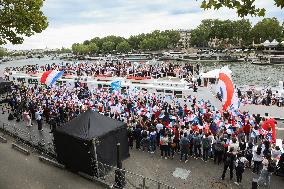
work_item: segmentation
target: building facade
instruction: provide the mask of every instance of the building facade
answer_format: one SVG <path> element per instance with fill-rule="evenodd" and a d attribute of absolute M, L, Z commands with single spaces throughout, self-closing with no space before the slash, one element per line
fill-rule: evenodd
<path fill-rule="evenodd" d="M 181 29 L 180 30 L 176 30 L 180 33 L 180 40 L 178 44 L 178 47 L 182 49 L 188 49 L 190 46 L 191 30 Z"/>

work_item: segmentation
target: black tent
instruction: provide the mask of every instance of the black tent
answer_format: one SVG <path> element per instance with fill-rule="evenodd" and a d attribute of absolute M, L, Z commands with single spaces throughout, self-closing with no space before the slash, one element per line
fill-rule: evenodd
<path fill-rule="evenodd" d="M 0 78 L 0 94 L 3 94 L 10 91 L 12 83 L 12 82 L 4 80 L 1 76 Z"/>
<path fill-rule="evenodd" d="M 127 135 L 127 125 L 123 123 L 100 114 L 92 110 L 88 110 L 64 125 L 57 128 L 54 134 L 55 150 L 57 154 L 57 160 L 68 168 L 76 172 L 80 171 L 91 175 L 95 175 L 93 162 L 95 159 L 95 155 L 93 143 L 93 139 L 97 139 L 99 142 L 96 146 L 96 152 L 98 161 L 109 165 L 114 165 L 117 163 L 116 154 L 117 153 L 116 144 L 120 142 L 120 158 L 123 160 L 129 157 L 129 151 Z"/>

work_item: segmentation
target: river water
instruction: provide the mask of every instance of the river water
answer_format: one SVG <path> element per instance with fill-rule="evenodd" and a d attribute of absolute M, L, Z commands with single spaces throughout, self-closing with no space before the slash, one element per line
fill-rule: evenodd
<path fill-rule="evenodd" d="M 272 86 L 270 87 L 278 86 L 279 81 L 284 81 L 284 65 L 267 65 L 263 66 L 255 65 L 245 62 L 224 63 L 216 62 L 199 62 L 200 67 L 204 72 L 208 71 L 228 65 L 232 71 L 233 75 L 233 82 L 239 86 L 249 85 L 264 86 Z M 62 60 L 52 60 L 48 58 L 39 59 L 36 58 L 32 59 L 26 59 L 18 60 L 2 63 L 0 65 L 0 75 L 2 75 L 5 67 L 10 66 L 21 66 L 29 64 L 37 64 L 42 65 L 62 62 Z M 189 63 L 195 65 L 198 63 Z"/>

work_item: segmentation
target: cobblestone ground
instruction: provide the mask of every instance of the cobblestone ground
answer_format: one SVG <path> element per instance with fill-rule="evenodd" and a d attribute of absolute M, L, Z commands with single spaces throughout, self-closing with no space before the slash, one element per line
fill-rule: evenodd
<path fill-rule="evenodd" d="M 155 154 L 151 154 L 147 152 L 139 151 L 134 149 L 129 152 L 131 152 L 131 157 L 123 162 L 123 166 L 127 169 L 148 177 L 162 182 L 170 185 L 177 188 L 184 189 L 208 189 L 212 188 L 217 189 L 236 189 L 240 188 L 243 189 L 247 189 L 251 188 L 253 178 L 258 178 L 258 175 L 252 173 L 250 169 L 246 169 L 243 178 L 242 184 L 238 186 L 234 183 L 236 180 L 235 174 L 233 181 L 229 181 L 229 172 L 227 171 L 226 179 L 223 182 L 220 178 L 223 170 L 223 165 L 215 165 L 211 159 L 206 163 L 200 159 L 196 159 L 190 158 L 187 163 L 181 162 L 177 156 L 173 159 L 167 159 L 167 160 L 160 158 L 159 151 Z M 185 169 L 190 171 L 189 177 L 185 180 L 178 178 L 176 178 L 172 175 L 176 168 L 180 168 Z M 284 177 L 279 177 L 273 175 L 271 181 L 271 189 L 279 189 L 283 187 L 284 181 Z M 263 186 L 258 188 L 264 188 Z M 148 185 L 151 187 L 151 184 Z"/>

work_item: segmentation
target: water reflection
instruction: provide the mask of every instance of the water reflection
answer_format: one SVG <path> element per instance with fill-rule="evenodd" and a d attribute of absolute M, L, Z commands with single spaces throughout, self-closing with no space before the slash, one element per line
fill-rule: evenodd
<path fill-rule="evenodd" d="M 227 63 L 221 62 L 223 63 L 217 62 L 201 62 L 197 64 L 199 64 L 201 69 L 205 72 L 213 69 L 220 68 L 223 66 L 228 65 L 231 70 L 232 70 L 234 83 L 238 85 L 246 85 L 269 86 L 278 86 L 278 82 L 281 80 L 284 80 L 284 65 L 268 65 L 264 66 L 254 65 L 250 63 L 243 62 Z M 8 66 L 20 66 L 30 64 L 37 64 L 42 65 L 62 62 L 62 60 L 52 60 L 48 58 L 39 59 L 36 58 L 32 59 L 26 59 L 8 62 L 2 63 L 0 65 L 0 74 L 3 75 L 3 69 Z M 184 62 L 196 65 L 197 63 Z"/>

